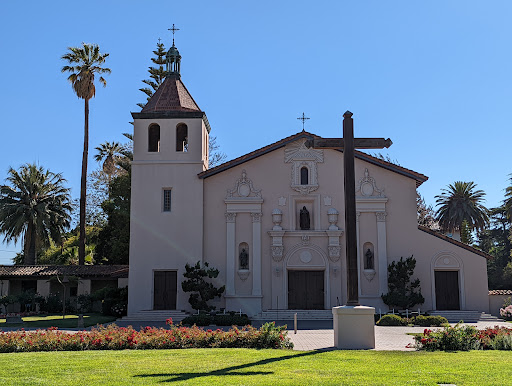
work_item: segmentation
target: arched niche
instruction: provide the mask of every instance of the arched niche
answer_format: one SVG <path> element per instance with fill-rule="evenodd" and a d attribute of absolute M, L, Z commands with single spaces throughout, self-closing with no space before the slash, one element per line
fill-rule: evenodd
<path fill-rule="evenodd" d="M 362 252 L 363 260 L 363 266 L 365 270 L 375 270 L 375 251 L 373 243 L 369 242 L 365 242 L 363 245 L 363 254 Z"/>

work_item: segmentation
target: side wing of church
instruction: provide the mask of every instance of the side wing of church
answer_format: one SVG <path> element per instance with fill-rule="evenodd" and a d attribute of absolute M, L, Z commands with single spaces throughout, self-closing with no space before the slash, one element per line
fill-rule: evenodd
<path fill-rule="evenodd" d="M 319 136 L 303 131 L 214 168 L 208 168 L 208 140 L 210 128 L 206 115 L 198 106 L 182 82 L 179 71 L 181 57 L 174 44 L 168 52 L 168 77 L 141 112 L 134 114 L 134 160 L 132 166 L 132 195 L 128 315 L 144 310 L 191 310 L 187 294 L 180 289 L 186 263 L 207 262 L 221 271 L 215 284 L 226 286 L 225 294 L 213 305 L 230 310 L 239 310 L 253 316 L 267 310 L 286 309 L 328 309 L 346 302 L 347 294 L 344 220 L 343 153 L 337 150 L 306 148 L 305 141 Z M 427 180 L 426 176 L 357 151 L 355 161 L 359 297 L 361 304 L 387 310 L 380 296 L 387 291 L 387 267 L 393 261 L 413 255 L 417 262 L 414 277 L 419 277 L 425 302 L 420 308 L 425 311 L 454 309 L 488 311 L 486 255 L 460 242 L 417 225 L 416 188 Z"/>

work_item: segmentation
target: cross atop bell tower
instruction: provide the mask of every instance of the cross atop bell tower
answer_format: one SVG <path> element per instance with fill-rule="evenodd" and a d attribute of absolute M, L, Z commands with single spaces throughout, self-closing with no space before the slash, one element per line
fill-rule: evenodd
<path fill-rule="evenodd" d="M 176 31 L 180 30 L 173 24 L 172 28 L 167 29 L 173 32 L 173 42 L 172 46 L 169 50 L 166 55 L 166 77 L 173 76 L 177 78 L 180 78 L 180 72 L 181 56 L 178 50 L 175 46 L 174 41 L 174 35 Z"/>

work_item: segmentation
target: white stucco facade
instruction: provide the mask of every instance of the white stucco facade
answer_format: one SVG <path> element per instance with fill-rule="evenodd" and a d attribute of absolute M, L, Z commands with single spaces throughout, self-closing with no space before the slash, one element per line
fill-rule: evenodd
<path fill-rule="evenodd" d="M 339 151 L 307 148 L 304 143 L 316 135 L 303 131 L 219 166 L 208 169 L 208 140 L 210 128 L 205 114 L 201 112 L 178 77 L 161 86 L 171 90 L 155 94 L 142 113 L 134 113 L 134 158 L 132 166 L 131 229 L 128 314 L 155 309 L 173 309 L 191 311 L 187 294 L 181 290 L 185 263 L 207 262 L 221 271 L 214 283 L 227 286 L 224 295 L 212 303 L 215 307 L 255 315 L 265 310 L 304 308 L 325 309 L 344 304 L 347 296 L 344 220 L 343 154 Z M 380 295 L 387 292 L 387 266 L 393 261 L 413 255 L 417 262 L 414 276 L 420 279 L 425 303 L 420 306 L 422 310 L 440 310 L 448 305 L 462 310 L 488 311 L 486 256 L 456 241 L 417 226 L 416 189 L 428 177 L 357 151 L 355 160 L 359 294 L 360 304 L 386 310 Z M 445 297 L 439 292 L 441 279 L 453 296 Z M 308 229 L 302 229 L 301 210 L 308 213 Z M 158 127 L 158 138 L 152 136 L 150 127 Z"/>
<path fill-rule="evenodd" d="M 290 309 L 290 271 L 319 271 L 323 277 L 323 308 L 327 309 L 344 303 L 347 297 L 344 229 L 343 158 L 340 151 L 306 149 L 304 142 L 309 133 L 299 133 L 286 141 L 208 171 L 204 143 L 208 134 L 202 119 L 188 120 L 173 118 L 167 120 L 135 119 L 135 148 L 133 165 L 129 313 L 155 308 L 154 273 L 159 270 L 177 272 L 176 309 L 190 310 L 188 295 L 180 290 L 185 264 L 206 261 L 221 271 L 215 283 L 226 286 L 226 292 L 216 305 L 229 310 L 239 310 L 254 315 L 266 309 Z M 363 305 L 386 309 L 380 296 L 387 291 L 387 266 L 393 260 L 414 255 L 417 262 L 415 276 L 419 278 L 425 303 L 420 307 L 425 310 L 439 309 L 436 299 L 435 271 L 455 271 L 458 278 L 459 309 L 487 311 L 488 307 L 485 257 L 456 242 L 418 228 L 416 216 L 416 185 L 420 179 L 417 175 L 365 155 L 356 157 L 357 224 L 359 283 L 359 298 Z M 190 139 L 187 153 L 175 154 L 173 139 L 177 123 L 188 124 Z M 152 154 L 147 152 L 147 128 L 156 121 L 160 126 L 162 134 L 160 152 Z M 301 230 L 299 222 L 300 211 L 305 206 L 310 215 L 310 230 Z M 297 184 L 296 173 L 302 167 L 308 168 L 310 184 Z M 164 189 L 171 189 L 171 210 L 167 213 L 162 210 Z M 240 245 L 248 250 L 248 268 L 240 268 Z M 373 252 L 373 266 L 366 267 L 365 254 L 368 249 Z"/>

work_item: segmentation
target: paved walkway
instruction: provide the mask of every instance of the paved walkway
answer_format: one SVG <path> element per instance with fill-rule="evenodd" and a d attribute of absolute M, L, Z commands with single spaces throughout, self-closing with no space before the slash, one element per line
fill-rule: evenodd
<path fill-rule="evenodd" d="M 405 347 L 414 343 L 413 336 L 406 334 L 411 333 L 420 333 L 424 331 L 425 327 L 387 327 L 375 326 L 375 337 L 376 345 L 375 350 L 379 350 L 388 351 L 392 350 L 407 351 L 413 351 L 416 349 Z M 294 350 L 306 351 L 310 350 L 327 349 L 334 349 L 334 333 L 331 328 L 330 330 L 298 330 L 296 335 L 293 330 L 288 330 L 288 335 L 294 344 Z M 500 322 L 481 322 L 477 323 L 467 323 L 467 325 L 473 325 L 480 329 L 502 325 L 508 327 L 512 327 L 510 323 Z"/>

